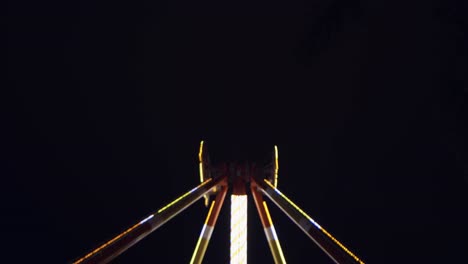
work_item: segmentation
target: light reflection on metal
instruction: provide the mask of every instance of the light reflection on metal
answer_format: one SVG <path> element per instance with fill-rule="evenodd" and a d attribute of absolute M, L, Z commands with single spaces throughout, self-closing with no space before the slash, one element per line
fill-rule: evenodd
<path fill-rule="evenodd" d="M 230 264 L 243 264 L 247 263 L 247 195 L 231 195 L 231 217 L 230 250 Z"/>
<path fill-rule="evenodd" d="M 154 217 L 154 214 L 151 215 L 141 221 L 139 224 L 142 224 Z"/>

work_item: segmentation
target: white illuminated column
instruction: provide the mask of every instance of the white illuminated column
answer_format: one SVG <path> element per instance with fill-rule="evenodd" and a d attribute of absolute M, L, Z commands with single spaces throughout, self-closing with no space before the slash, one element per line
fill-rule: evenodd
<path fill-rule="evenodd" d="M 231 195 L 231 219 L 230 242 L 230 264 L 236 264 L 240 263 L 245 264 L 247 263 L 247 195 Z"/>

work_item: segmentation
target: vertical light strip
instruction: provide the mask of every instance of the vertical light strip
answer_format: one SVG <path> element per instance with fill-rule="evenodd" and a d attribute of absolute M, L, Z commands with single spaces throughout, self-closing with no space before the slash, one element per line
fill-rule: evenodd
<path fill-rule="evenodd" d="M 278 172 L 279 168 L 278 157 L 278 149 L 276 145 L 274 146 L 274 150 L 275 158 L 274 156 L 275 161 L 274 174 L 274 180 L 273 184 L 276 189 L 278 182 Z"/>
<path fill-rule="evenodd" d="M 247 263 L 247 195 L 231 195 L 231 219 L 230 242 L 230 264 L 236 264 L 240 263 L 245 264 Z"/>
<path fill-rule="evenodd" d="M 203 168 L 203 147 L 204 141 L 201 141 L 198 155 L 199 159 L 199 170 L 200 182 L 202 183 L 204 181 Z"/>
<path fill-rule="evenodd" d="M 203 170 L 204 165 L 203 156 L 204 141 L 202 140 L 200 143 L 199 151 L 198 155 L 199 161 L 199 173 L 200 181 L 202 184 L 205 180 L 204 169 Z M 205 207 L 208 207 L 209 203 L 209 196 L 210 195 L 206 194 L 202 197 L 204 197 L 204 201 Z"/>

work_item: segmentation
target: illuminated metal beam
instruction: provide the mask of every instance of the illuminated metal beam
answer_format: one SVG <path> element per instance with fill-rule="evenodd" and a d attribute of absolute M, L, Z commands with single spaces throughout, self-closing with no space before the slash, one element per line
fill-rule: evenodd
<path fill-rule="evenodd" d="M 226 180 L 226 177 L 221 177 L 216 179 L 209 179 L 193 189 L 179 197 L 156 212 L 152 214 L 107 242 L 103 244 L 83 257 L 73 262 L 74 264 L 89 263 L 107 263 L 116 257 L 161 226 L 198 200 L 204 195 L 210 192 L 214 188 Z"/>
<path fill-rule="evenodd" d="M 212 201 L 205 223 L 201 232 L 196 246 L 190 262 L 192 264 L 198 264 L 202 263 L 204 256 L 217 220 L 219 214 L 223 204 L 227 191 L 227 186 L 223 186 L 221 190 L 217 195 L 214 202 Z"/>
<path fill-rule="evenodd" d="M 256 184 L 260 190 L 276 204 L 290 219 L 318 245 L 334 262 L 339 264 L 348 263 L 359 263 L 363 264 L 364 262 L 360 259 L 335 238 L 288 198 L 276 188 L 267 180 L 260 180 L 252 179 Z"/>
<path fill-rule="evenodd" d="M 257 188 L 254 182 L 251 182 L 251 190 L 258 213 L 265 232 L 266 238 L 268 242 L 275 264 L 284 264 L 286 263 L 279 240 L 276 233 L 269 211 L 266 203 L 263 199 L 262 195 L 257 191 Z"/>

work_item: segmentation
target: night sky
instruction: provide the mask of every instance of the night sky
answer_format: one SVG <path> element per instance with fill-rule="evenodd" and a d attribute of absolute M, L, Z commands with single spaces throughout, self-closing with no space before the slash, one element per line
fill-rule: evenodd
<path fill-rule="evenodd" d="M 6 40 L 7 84 L 3 86 L 0 151 L 1 183 L 2 263 L 66 263 L 78 258 L 163 206 L 198 184 L 198 148 L 200 140 L 205 140 L 213 162 L 236 160 L 265 161 L 271 156 L 274 144 L 278 145 L 280 158 L 279 189 L 367 263 L 461 263 L 468 259 L 468 181 L 465 152 L 464 105 L 468 83 L 468 10 L 465 1 L 358 1 L 354 0 L 278 1 L 58 1 L 10 1 L 6 9 Z M 188 263 L 208 209 L 199 201 L 116 259 L 114 263 Z M 288 263 L 333 263 L 280 210 L 270 203 L 270 210 Z M 229 263 L 229 201 L 227 197 L 205 257 L 205 263 Z M 273 263 L 272 257 L 251 197 L 249 202 L 248 259 L 250 263 Z"/>

